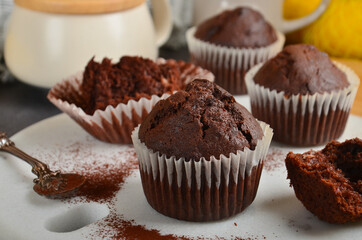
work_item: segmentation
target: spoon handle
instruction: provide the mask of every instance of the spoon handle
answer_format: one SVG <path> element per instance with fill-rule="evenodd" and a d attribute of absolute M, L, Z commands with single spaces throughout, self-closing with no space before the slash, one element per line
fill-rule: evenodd
<path fill-rule="evenodd" d="M 6 135 L 5 133 L 0 131 L 0 151 L 4 151 L 16 156 L 19 158 L 23 160 L 32 166 L 32 172 L 38 176 L 38 178 L 34 179 L 34 183 L 46 187 L 51 178 L 58 177 L 60 174 L 59 170 L 54 172 L 49 169 L 48 165 L 32 157 L 16 147 L 14 142 L 9 139 Z"/>

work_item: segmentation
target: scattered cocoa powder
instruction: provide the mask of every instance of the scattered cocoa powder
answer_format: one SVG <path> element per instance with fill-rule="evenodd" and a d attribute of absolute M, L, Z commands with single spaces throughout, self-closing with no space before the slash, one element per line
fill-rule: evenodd
<path fill-rule="evenodd" d="M 167 235 L 161 235 L 159 231 L 154 229 L 147 230 L 144 226 L 135 224 L 134 221 L 128 221 L 124 220 L 121 216 L 113 212 L 111 212 L 99 225 L 100 227 L 95 230 L 89 237 L 91 239 L 147 239 L 170 240 L 177 240 L 175 239 L 183 240 L 189 239 L 182 236 L 177 236 L 169 234 Z"/>
<path fill-rule="evenodd" d="M 64 203 L 73 204 L 83 202 L 94 202 L 106 204 L 110 210 L 110 214 L 106 217 L 98 221 L 94 225 L 94 229 L 84 238 L 91 239 L 111 239 L 115 240 L 122 239 L 171 239 L 179 239 L 183 240 L 190 239 L 183 236 L 167 235 L 162 235 L 157 229 L 147 229 L 142 225 L 138 225 L 133 221 L 126 220 L 120 215 L 116 213 L 115 202 L 115 196 L 125 182 L 125 180 L 133 171 L 138 169 L 138 163 L 135 152 L 133 148 L 127 148 L 112 155 L 99 154 L 92 150 L 95 146 L 96 142 L 89 137 L 85 142 L 75 142 L 65 146 L 58 146 L 57 150 L 45 151 L 38 151 L 32 155 L 45 159 L 57 159 L 57 161 L 48 162 L 51 169 L 58 169 L 64 172 L 71 172 L 81 174 L 86 178 L 86 182 L 77 193 L 78 198 L 64 199 Z M 43 152 L 41 156 L 38 153 Z"/>
<path fill-rule="evenodd" d="M 46 157 L 42 157 L 42 159 L 54 159 L 55 155 L 58 161 L 49 163 L 51 169 L 58 169 L 65 173 L 68 172 L 77 173 L 84 176 L 86 180 L 84 185 L 78 191 L 77 196 L 82 198 L 66 200 L 63 201 L 75 203 L 77 201 L 90 202 L 107 203 L 111 201 L 120 189 L 126 178 L 130 175 L 133 170 L 138 169 L 138 164 L 135 153 L 133 148 L 128 148 L 109 156 L 93 152 L 90 140 L 85 143 L 75 142 L 68 146 L 63 147 L 64 154 L 60 152 L 52 152 Z"/>
<path fill-rule="evenodd" d="M 285 165 L 284 162 L 287 152 L 280 150 L 282 149 L 274 148 L 270 148 L 268 153 L 264 161 L 263 171 L 264 170 L 270 172 L 282 167 Z"/>
<path fill-rule="evenodd" d="M 251 237 L 246 238 L 236 237 L 232 239 L 237 240 L 258 240 L 258 238 L 249 238 Z"/>
<path fill-rule="evenodd" d="M 85 200 L 91 202 L 91 201 L 100 203 L 104 202 L 108 202 L 114 198 L 116 193 L 120 190 L 121 186 L 124 182 L 125 178 L 129 176 L 132 171 L 133 170 L 138 168 L 138 163 L 136 160 L 134 151 L 130 156 L 129 161 L 125 163 L 120 163 L 118 168 L 110 168 L 108 164 L 101 165 L 96 167 L 93 172 L 83 172 L 85 171 L 78 172 L 86 176 L 86 181 L 83 187 L 79 190 L 77 195 L 85 197 Z"/>
<path fill-rule="evenodd" d="M 106 217 L 92 224 L 90 233 L 87 233 L 84 237 L 91 240 L 102 239 L 110 239 L 114 240 L 125 239 L 147 239 L 174 240 L 178 239 L 182 240 L 193 239 L 227 239 L 222 237 L 216 236 L 212 238 L 206 238 L 202 236 L 191 238 L 184 236 L 178 236 L 170 234 L 162 235 L 157 229 L 148 229 L 142 225 L 138 225 L 132 220 L 125 220 L 122 215 L 117 213 L 115 203 L 116 199 L 115 197 L 127 178 L 134 171 L 138 169 L 138 163 L 134 149 L 130 147 L 121 150 L 115 153 L 109 154 L 106 149 L 100 153 L 96 149 L 98 144 L 105 144 L 95 141 L 89 136 L 85 141 L 79 142 L 75 142 L 59 146 L 55 149 L 47 149 L 43 146 L 31 154 L 45 161 L 54 170 L 58 169 L 65 173 L 69 172 L 78 173 L 84 176 L 87 179 L 84 185 L 78 192 L 76 198 L 62 200 L 68 204 L 75 204 L 81 202 L 94 202 L 106 204 L 110 210 L 110 214 Z M 259 238 L 242 238 L 233 236 L 233 239 L 244 240 L 255 240 Z M 51 161 L 51 159 L 57 159 L 57 161 Z M 238 224 L 234 223 L 235 227 Z"/>

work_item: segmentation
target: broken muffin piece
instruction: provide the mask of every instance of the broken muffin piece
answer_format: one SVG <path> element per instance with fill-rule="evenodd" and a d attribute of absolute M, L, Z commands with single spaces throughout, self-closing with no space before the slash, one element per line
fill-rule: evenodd
<path fill-rule="evenodd" d="M 297 197 L 309 211 L 316 215 L 319 219 L 332 223 L 344 223 L 362 220 L 362 141 L 358 137 L 341 143 L 334 141 L 328 143 L 324 149 L 320 151 L 309 151 L 302 154 L 295 154 L 291 152 L 288 154 L 285 161 L 288 172 L 288 177 Z"/>

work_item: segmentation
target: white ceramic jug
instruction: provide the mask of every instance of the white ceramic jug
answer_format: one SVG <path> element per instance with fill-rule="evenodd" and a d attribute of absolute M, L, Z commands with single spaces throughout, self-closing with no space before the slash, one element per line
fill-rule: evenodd
<path fill-rule="evenodd" d="M 325 10 L 329 4 L 330 0 L 322 0 L 318 7 L 315 11 L 308 15 L 302 18 L 294 20 L 287 20 L 283 19 L 283 6 L 284 0 L 194 0 L 194 24 L 196 25 L 206 19 L 223 11 L 227 9 L 231 9 L 240 6 L 249 6 L 255 9 L 260 11 L 271 24 L 280 31 L 285 33 L 293 31 L 298 29 L 309 24 L 318 18 Z"/>
<path fill-rule="evenodd" d="M 158 54 L 158 47 L 166 41 L 170 34 L 172 23 L 168 0 L 152 0 L 153 16 L 153 22 L 148 8 L 144 0 L 115 0 L 111 1 L 95 0 L 15 0 L 15 5 L 10 18 L 6 36 L 4 54 L 7 65 L 12 74 L 20 80 L 29 84 L 42 87 L 52 87 L 55 83 L 72 74 L 83 69 L 89 60 L 94 56 L 98 61 L 105 57 L 111 58 L 117 62 L 122 55 L 136 55 L 155 59 Z"/>

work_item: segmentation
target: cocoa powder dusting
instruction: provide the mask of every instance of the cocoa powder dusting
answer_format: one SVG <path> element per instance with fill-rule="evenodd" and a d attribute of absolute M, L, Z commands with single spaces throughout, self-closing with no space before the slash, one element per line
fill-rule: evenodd
<path fill-rule="evenodd" d="M 138 225 L 133 221 L 125 220 L 121 215 L 117 214 L 115 204 L 115 196 L 122 186 L 127 178 L 133 171 L 138 169 L 138 163 L 135 152 L 133 148 L 128 148 L 113 155 L 109 156 L 97 153 L 92 151 L 96 144 L 90 137 L 84 142 L 76 142 L 66 146 L 58 146 L 58 150 L 54 150 L 44 153 L 40 156 L 39 153 L 48 151 L 38 151 L 32 155 L 45 159 L 52 159 L 56 158 L 57 162 L 47 162 L 51 168 L 58 169 L 64 172 L 74 172 L 82 175 L 87 179 L 82 188 L 77 193 L 77 198 L 67 199 L 62 200 L 66 203 L 71 204 L 82 202 L 94 202 L 106 204 L 110 210 L 110 214 L 106 217 L 93 224 L 90 235 L 83 236 L 87 239 L 110 239 L 114 240 L 123 239 L 186 239 L 190 239 L 183 236 L 163 235 L 156 229 L 147 229 L 142 225 Z"/>
<path fill-rule="evenodd" d="M 138 167 L 137 162 L 130 158 L 131 161 L 127 164 L 121 163 L 118 169 L 111 168 L 106 164 L 97 167 L 96 172 L 90 173 L 81 172 L 86 177 L 86 181 L 84 185 L 78 192 L 77 196 L 85 197 L 85 200 L 91 202 L 91 201 L 96 202 L 102 203 L 110 201 L 120 189 L 126 177 L 130 175 L 131 171 Z"/>
<path fill-rule="evenodd" d="M 55 149 L 47 150 L 45 146 L 31 154 L 42 159 L 49 165 L 51 169 L 58 169 L 65 173 L 70 172 L 77 173 L 82 175 L 87 179 L 84 185 L 77 193 L 77 198 L 62 200 L 68 204 L 74 204 L 82 202 L 94 202 L 106 204 L 110 211 L 108 216 L 94 223 L 90 227 L 90 233 L 87 233 L 84 237 L 91 240 L 102 239 L 110 239 L 114 240 L 125 239 L 147 239 L 174 240 L 178 239 L 182 240 L 193 239 L 225 239 L 216 235 L 214 238 L 206 238 L 202 235 L 194 238 L 169 234 L 163 235 L 156 229 L 148 229 L 142 225 L 138 225 L 132 220 L 125 220 L 122 215 L 117 213 L 115 204 L 116 200 L 115 196 L 121 189 L 127 178 L 134 171 L 138 169 L 138 163 L 135 151 L 130 147 L 125 148 L 115 153 L 107 154 L 107 149 L 100 151 L 92 150 L 100 147 L 99 144 L 104 144 L 107 148 L 107 144 L 96 142 L 92 137 L 87 137 L 85 141 L 71 143 L 65 146 L 59 146 Z M 233 236 L 233 239 L 244 240 L 255 240 L 259 238 L 242 238 Z M 46 159 L 57 159 L 57 161 L 47 162 Z M 234 223 L 235 227 L 238 224 Z"/>
<path fill-rule="evenodd" d="M 103 225 L 105 227 L 100 227 L 91 235 L 90 239 L 123 239 L 149 239 L 170 240 L 174 240 L 178 239 L 181 240 L 186 239 L 190 239 L 180 236 L 176 236 L 168 234 L 169 235 L 161 235 L 159 231 L 154 229 L 147 229 L 143 226 L 137 225 L 132 221 L 128 221 L 124 220 L 121 216 L 113 212 L 111 212 L 106 218 L 102 220 L 102 222 L 99 226 Z"/>
<path fill-rule="evenodd" d="M 274 148 L 270 148 L 268 153 L 264 161 L 263 171 L 264 170 L 269 172 L 282 167 L 285 165 L 284 162 L 287 152 L 280 150 L 282 149 Z"/>

